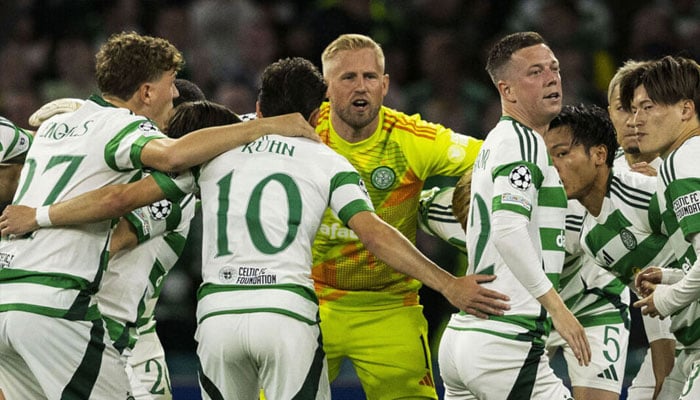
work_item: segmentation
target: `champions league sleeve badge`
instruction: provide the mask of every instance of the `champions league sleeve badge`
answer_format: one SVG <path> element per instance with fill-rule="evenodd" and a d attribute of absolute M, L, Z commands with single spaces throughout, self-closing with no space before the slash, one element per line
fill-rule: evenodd
<path fill-rule="evenodd" d="M 530 171 L 528 167 L 524 165 L 519 165 L 512 169 L 508 176 L 510 184 L 515 188 L 523 191 L 527 190 L 530 186 L 532 182 L 532 176 Z"/>

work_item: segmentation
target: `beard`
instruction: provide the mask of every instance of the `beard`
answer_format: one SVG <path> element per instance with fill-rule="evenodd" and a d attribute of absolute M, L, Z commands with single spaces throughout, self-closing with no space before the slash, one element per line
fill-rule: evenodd
<path fill-rule="evenodd" d="M 361 130 L 367 126 L 377 117 L 380 108 L 379 106 L 366 108 L 367 110 L 359 113 L 352 110 L 352 105 L 336 111 L 342 121 L 353 129 L 357 131 Z"/>
<path fill-rule="evenodd" d="M 636 147 L 632 146 L 634 147 L 629 147 L 624 149 L 624 152 L 630 154 L 640 154 L 641 152 L 639 147 Z"/>

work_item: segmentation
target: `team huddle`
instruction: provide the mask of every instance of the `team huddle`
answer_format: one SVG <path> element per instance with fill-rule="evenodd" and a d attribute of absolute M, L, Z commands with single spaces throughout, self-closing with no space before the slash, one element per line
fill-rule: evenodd
<path fill-rule="evenodd" d="M 207 99 L 195 84 L 176 78 L 184 63 L 183 55 L 166 40 L 126 31 L 109 37 L 96 54 L 96 80 L 101 93 L 85 100 L 59 99 L 41 108 L 29 119 L 36 132 L 0 117 L 0 162 L 22 165 L 19 177 L 0 173 L 3 198 L 12 199 L 0 219 L 0 399 L 171 399 L 172 395 L 164 350 L 156 332 L 155 311 L 164 280 L 183 252 L 197 206 L 202 208 L 202 282 L 197 293 L 196 332 L 199 386 L 204 399 L 328 399 L 343 360 L 351 361 L 368 399 L 437 399 L 426 321 L 417 291 L 424 285 L 436 290 L 460 311 L 452 315 L 441 337 L 437 358 L 446 399 L 619 399 L 631 328 L 630 307 L 641 308 L 650 345 L 645 361 L 628 391 L 628 399 L 700 399 L 700 265 L 700 176 L 692 160 L 699 150 L 700 65 L 681 56 L 625 63 L 609 83 L 608 111 L 594 105 L 565 105 L 558 61 L 544 39 L 533 31 L 506 35 L 490 49 L 486 69 L 500 96 L 503 116 L 483 141 L 382 105 L 389 87 L 381 46 L 366 35 L 343 34 L 327 46 L 322 55 L 322 71 L 305 58 L 286 58 L 269 65 L 262 74 L 254 116 L 242 116 Z M 467 274 L 458 278 L 428 259 L 414 245 L 418 228 L 439 237 L 468 254 Z M 572 388 L 555 375 L 548 356 L 562 348 Z M 433 176 L 460 177 L 457 186 L 424 190 L 424 181 Z"/>

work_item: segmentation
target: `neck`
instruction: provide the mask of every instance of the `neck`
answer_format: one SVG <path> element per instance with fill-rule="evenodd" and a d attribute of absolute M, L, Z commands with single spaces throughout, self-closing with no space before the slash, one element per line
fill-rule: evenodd
<path fill-rule="evenodd" d="M 537 121 L 532 118 L 527 116 L 526 113 L 522 113 L 515 110 L 509 110 L 504 107 L 503 115 L 510 117 L 530 128 L 541 135 L 544 135 L 548 129 L 549 124 L 556 114 L 546 121 Z"/>
<path fill-rule="evenodd" d="M 604 199 L 607 193 L 608 180 L 612 172 L 611 169 L 606 166 L 598 175 L 590 187 L 586 188 L 585 193 L 582 197 L 577 200 L 587 209 L 589 213 L 595 217 L 597 217 L 601 212 Z"/>
<path fill-rule="evenodd" d="M 659 156 L 655 152 L 654 154 L 642 153 L 630 153 L 624 152 L 624 156 L 627 162 L 630 166 L 636 163 L 643 162 L 650 163 Z"/>
<path fill-rule="evenodd" d="M 668 156 L 672 152 L 678 148 L 686 141 L 691 138 L 695 136 L 700 136 L 700 125 L 696 122 L 689 128 L 684 130 L 676 139 L 667 150 L 666 152 L 662 153 L 661 157 L 664 158 Z"/>

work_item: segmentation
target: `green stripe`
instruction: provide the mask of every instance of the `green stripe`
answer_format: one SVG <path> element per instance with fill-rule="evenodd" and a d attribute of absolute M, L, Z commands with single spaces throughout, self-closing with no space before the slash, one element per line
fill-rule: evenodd
<path fill-rule="evenodd" d="M 103 340 L 105 331 L 102 320 L 94 320 L 90 332 L 90 340 L 82 359 L 73 376 L 66 386 L 61 394 L 61 400 L 83 400 L 91 397 L 91 393 L 98 377 L 105 347 Z"/>
<path fill-rule="evenodd" d="M 534 388 L 536 378 L 539 364 L 541 358 L 544 353 L 544 346 L 533 344 L 530 349 L 508 396 L 506 400 L 527 400 L 531 399 L 532 392 Z"/>
<path fill-rule="evenodd" d="M 557 251 L 564 252 L 564 241 L 565 233 L 563 229 L 556 228 L 540 227 L 539 229 L 540 243 L 543 251 Z"/>
<path fill-rule="evenodd" d="M 151 175 L 167 199 L 173 202 L 179 202 L 188 194 L 183 191 L 171 177 L 166 174 L 159 171 L 153 171 Z"/>
<path fill-rule="evenodd" d="M 233 310 L 227 310 L 209 313 L 199 319 L 198 324 L 201 324 L 205 320 L 209 318 L 221 315 L 239 314 L 258 313 L 266 312 L 269 313 L 273 313 L 287 316 L 310 325 L 314 325 L 320 322 L 317 320 L 312 320 L 292 311 L 285 309 L 273 307 L 262 307 L 260 308 L 243 309 Z"/>
<path fill-rule="evenodd" d="M 38 272 L 19 269 L 0 269 L 0 280 L 3 284 L 24 283 L 29 283 L 64 289 L 81 290 L 87 289 L 90 285 L 90 282 L 83 278 L 72 275 L 61 273 Z"/>
<path fill-rule="evenodd" d="M 373 208 L 370 206 L 368 201 L 363 199 L 356 199 L 345 205 L 338 213 L 338 217 L 346 226 L 350 218 L 360 212 L 365 211 L 374 212 Z"/>
<path fill-rule="evenodd" d="M 314 357 L 301 388 L 292 398 L 292 400 L 297 400 L 316 399 L 318 392 L 319 384 L 323 370 L 323 363 L 325 356 L 325 354 L 322 343 L 322 336 L 319 329 L 319 334 L 317 338 L 318 345 L 314 353 Z"/>
<path fill-rule="evenodd" d="M 8 304 L 4 304 L 0 305 L 0 312 L 13 311 L 22 311 L 57 318 L 63 318 L 71 320 L 77 320 L 92 321 L 102 318 L 96 305 L 90 306 L 87 311 L 83 314 L 82 318 L 76 318 L 73 316 L 67 318 L 69 310 L 55 308 L 23 303 L 12 303 Z"/>
<path fill-rule="evenodd" d="M 176 255 L 179 257 L 182 253 L 186 244 L 187 238 L 179 233 L 174 232 L 170 232 L 164 236 L 164 240 Z"/>
<path fill-rule="evenodd" d="M 198 369 L 198 376 L 200 384 L 207 395 L 213 400 L 225 400 L 223 395 L 210 378 L 206 376 L 201 365 L 201 362 L 198 357 L 199 368 Z"/>
<path fill-rule="evenodd" d="M 553 187 L 540 187 L 538 194 L 538 205 L 541 206 L 546 207 L 567 208 L 567 198 L 566 193 L 563 187 L 559 186 L 555 186 Z"/>
<path fill-rule="evenodd" d="M 104 151 L 104 155 L 105 161 L 110 168 L 116 171 L 123 171 L 118 166 L 116 160 L 116 155 L 120 142 L 129 134 L 133 132 L 138 128 L 140 124 L 147 121 L 145 119 L 131 122 L 115 135 L 106 145 Z M 141 167 L 140 158 L 138 164 L 134 164 L 136 169 L 140 169 Z"/>
<path fill-rule="evenodd" d="M 201 300 L 204 296 L 216 293 L 235 291 L 245 291 L 265 289 L 284 290 L 294 293 L 318 305 L 318 300 L 314 290 L 301 285 L 291 284 L 267 285 L 246 286 L 238 285 L 223 285 L 207 283 L 198 288 L 197 299 Z"/>

